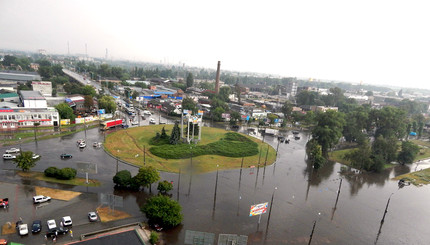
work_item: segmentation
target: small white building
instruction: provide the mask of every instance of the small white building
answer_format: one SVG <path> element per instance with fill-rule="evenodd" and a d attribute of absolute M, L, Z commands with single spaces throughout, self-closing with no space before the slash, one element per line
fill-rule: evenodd
<path fill-rule="evenodd" d="M 47 108 L 47 102 L 45 98 L 43 97 L 39 91 L 26 91 L 22 90 L 18 92 L 20 93 L 20 99 L 23 106 L 23 107 L 30 108 Z"/>
<path fill-rule="evenodd" d="M 59 114 L 55 108 L 26 108 L 18 107 L 14 108 L 0 108 L 0 130 L 10 130 L 17 129 L 23 127 L 33 127 L 35 122 L 39 123 L 39 126 L 59 126 Z"/>
<path fill-rule="evenodd" d="M 52 83 L 48 81 L 33 81 L 32 84 L 33 91 L 39 91 L 43 96 L 50 97 L 52 96 Z"/>

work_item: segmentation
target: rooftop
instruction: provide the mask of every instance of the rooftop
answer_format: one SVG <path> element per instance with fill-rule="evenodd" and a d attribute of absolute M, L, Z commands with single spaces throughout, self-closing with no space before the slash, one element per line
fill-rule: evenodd
<path fill-rule="evenodd" d="M 21 90 L 20 93 L 23 100 L 45 100 L 45 98 L 43 97 L 39 91 L 27 91 Z"/>

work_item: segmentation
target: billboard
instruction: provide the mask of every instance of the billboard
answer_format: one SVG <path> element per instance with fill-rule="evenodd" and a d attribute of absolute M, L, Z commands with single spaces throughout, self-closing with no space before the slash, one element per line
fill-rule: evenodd
<path fill-rule="evenodd" d="M 261 215 L 262 214 L 266 213 L 268 205 L 268 202 L 263 203 L 254 205 L 252 205 L 250 210 L 250 214 L 249 216 Z"/>
<path fill-rule="evenodd" d="M 60 125 L 70 125 L 70 119 L 61 119 L 60 121 Z"/>

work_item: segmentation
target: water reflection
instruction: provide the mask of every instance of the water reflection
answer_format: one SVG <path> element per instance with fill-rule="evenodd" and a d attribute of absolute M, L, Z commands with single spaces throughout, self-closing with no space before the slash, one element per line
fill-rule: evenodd
<path fill-rule="evenodd" d="M 379 173 L 367 172 L 360 172 L 356 170 L 350 168 L 346 168 L 348 169 L 340 172 L 341 175 L 345 180 L 349 182 L 350 186 L 350 195 L 352 196 L 357 195 L 360 189 L 366 184 L 367 186 L 372 185 L 376 185 L 382 187 L 385 183 L 388 179 L 389 180 L 392 169 L 386 169 Z"/>

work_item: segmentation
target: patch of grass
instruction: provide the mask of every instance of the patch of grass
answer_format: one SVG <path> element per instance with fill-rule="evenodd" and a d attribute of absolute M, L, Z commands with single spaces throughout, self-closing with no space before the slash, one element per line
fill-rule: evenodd
<path fill-rule="evenodd" d="M 58 189 L 54 189 L 45 187 L 39 187 L 37 186 L 35 187 L 36 195 L 42 195 L 51 197 L 51 198 L 65 201 L 69 201 L 74 198 L 80 195 L 81 194 L 80 192 L 68 191 Z"/>
<path fill-rule="evenodd" d="M 10 227 L 9 224 L 4 224 L 2 227 L 2 235 L 4 235 L 13 234 L 17 232 L 15 226 L 16 225 L 12 222 L 10 222 Z"/>
<path fill-rule="evenodd" d="M 352 149 L 347 149 L 334 151 L 329 153 L 329 160 L 333 161 L 346 165 L 350 166 L 351 162 L 348 160 L 344 159 L 345 154 L 346 154 L 357 148 L 350 148 Z"/>
<path fill-rule="evenodd" d="M 89 184 L 86 184 L 86 179 L 84 178 L 76 178 L 69 180 L 61 180 L 51 177 L 46 177 L 43 172 L 32 172 L 34 171 L 27 172 L 20 171 L 16 172 L 22 177 L 34 178 L 42 181 L 58 183 L 72 185 L 88 186 L 95 187 L 99 186 L 102 184 L 97 180 L 95 180 L 89 179 Z"/>
<path fill-rule="evenodd" d="M 123 219 L 131 217 L 131 215 L 125 212 L 117 210 L 113 210 L 108 207 L 99 207 L 96 209 L 101 222 L 107 222 L 116 220 Z"/>
<path fill-rule="evenodd" d="M 430 168 L 426 169 L 410 173 L 406 174 L 400 175 L 392 179 L 397 180 L 404 179 L 411 182 L 413 184 L 417 186 L 421 185 L 425 185 L 430 183 Z"/>
<path fill-rule="evenodd" d="M 151 146 L 149 143 L 150 139 L 155 136 L 156 132 L 160 132 L 163 126 L 169 135 L 174 125 L 152 125 L 149 126 L 130 128 L 126 130 L 121 130 L 108 135 L 104 144 L 105 149 L 113 155 L 123 160 L 138 166 L 144 166 L 143 150 L 145 145 L 146 153 L 146 166 L 152 166 L 161 171 L 175 172 L 184 171 L 209 172 L 217 170 L 217 165 L 219 165 L 219 169 L 225 169 L 240 168 L 242 159 L 242 156 L 236 157 L 232 157 L 216 155 L 203 155 L 197 156 L 197 150 L 205 149 L 199 147 L 219 141 L 226 136 L 227 131 L 217 128 L 203 127 L 202 134 L 202 140 L 197 145 L 193 145 L 193 152 L 192 169 L 190 162 L 191 152 L 189 148 L 192 145 L 184 144 L 179 146 L 184 152 L 184 158 L 180 159 L 166 159 L 155 155 L 149 150 Z M 257 150 L 255 155 L 247 156 L 243 155 L 244 159 L 244 167 L 258 164 L 259 156 L 259 151 L 261 150 L 260 166 L 265 164 L 267 149 L 269 147 L 266 164 L 271 165 L 276 159 L 276 152 L 274 148 L 258 139 L 241 134 L 235 139 L 246 140 L 241 138 L 242 137 L 249 141 L 249 145 L 256 145 L 255 150 Z M 235 145 L 231 144 L 228 150 L 233 149 Z M 243 143 L 239 141 L 233 141 L 234 143 Z"/>

